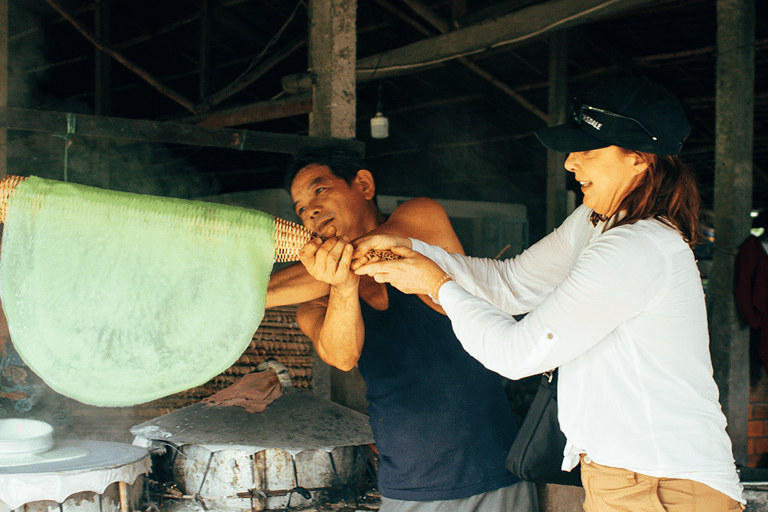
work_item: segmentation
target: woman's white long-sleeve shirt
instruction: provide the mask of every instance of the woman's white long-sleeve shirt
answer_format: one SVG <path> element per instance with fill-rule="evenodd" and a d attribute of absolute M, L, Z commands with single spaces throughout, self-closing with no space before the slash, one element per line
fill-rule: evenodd
<path fill-rule="evenodd" d="M 465 349 L 488 368 L 515 380 L 559 367 L 558 398 L 560 425 L 567 439 L 563 469 L 570 470 L 577 465 L 580 453 L 587 453 L 596 463 L 657 477 L 697 480 L 742 502 L 740 485 L 712 370 L 704 295 L 694 256 L 678 231 L 653 219 L 605 230 L 602 223 L 595 227 L 588 221 L 591 211 L 582 205 L 555 231 L 514 259 L 499 261 L 462 256 L 413 240 L 413 247 L 453 275 L 455 280 L 440 287 L 439 299 Z M 511 316 L 528 313 L 519 323 Z"/>

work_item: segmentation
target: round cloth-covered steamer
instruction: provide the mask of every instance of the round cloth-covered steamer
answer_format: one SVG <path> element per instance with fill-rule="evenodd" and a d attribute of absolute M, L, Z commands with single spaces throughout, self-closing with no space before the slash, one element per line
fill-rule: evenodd
<path fill-rule="evenodd" d="M 263 317 L 267 286 L 275 255 L 275 219 L 266 213 L 232 206 L 111 191 L 31 177 L 19 183 L 9 195 L 0 256 L 0 292 L 13 343 L 25 363 L 55 391 L 87 404 L 102 406 L 131 406 L 201 385 L 231 366 L 248 346 Z"/>

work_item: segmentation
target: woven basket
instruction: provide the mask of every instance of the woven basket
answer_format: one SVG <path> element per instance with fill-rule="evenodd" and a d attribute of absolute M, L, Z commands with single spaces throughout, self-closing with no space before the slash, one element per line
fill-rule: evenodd
<path fill-rule="evenodd" d="M 0 180 L 0 223 L 4 224 L 7 212 L 7 200 L 10 194 L 19 183 L 25 179 L 26 177 L 9 175 Z"/>
<path fill-rule="evenodd" d="M 298 261 L 301 248 L 313 238 L 319 236 L 316 232 L 296 223 L 275 217 L 275 262 L 291 262 Z M 7 212 L 7 200 L 14 189 L 26 177 L 9 175 L 0 180 L 0 223 L 4 224 Z M 370 251 L 369 256 L 375 255 L 383 259 L 397 259 L 396 255 L 388 251 Z"/>
<path fill-rule="evenodd" d="M 299 252 L 303 246 L 313 238 L 319 235 L 305 227 L 293 222 L 279 218 L 275 218 L 275 238 L 276 242 L 275 249 L 275 262 L 291 262 L 299 260 Z"/>

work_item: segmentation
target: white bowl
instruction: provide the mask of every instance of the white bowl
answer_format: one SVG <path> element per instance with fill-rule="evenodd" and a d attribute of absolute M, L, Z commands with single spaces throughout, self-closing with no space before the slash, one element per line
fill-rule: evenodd
<path fill-rule="evenodd" d="M 0 422 L 0 456 L 15 456 L 28 455 L 40 453 L 50 450 L 53 446 L 53 430 L 52 426 L 45 422 L 36 420 L 26 419 L 2 419 Z"/>

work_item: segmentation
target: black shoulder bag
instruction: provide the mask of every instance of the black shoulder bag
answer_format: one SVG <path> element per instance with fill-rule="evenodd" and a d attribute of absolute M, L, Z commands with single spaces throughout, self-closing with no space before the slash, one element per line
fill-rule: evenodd
<path fill-rule="evenodd" d="M 524 419 L 506 460 L 506 468 L 522 479 L 531 482 L 582 486 L 579 465 L 568 472 L 561 470 L 566 439 L 559 425 L 557 407 L 557 369 L 542 374 L 538 390 Z"/>

